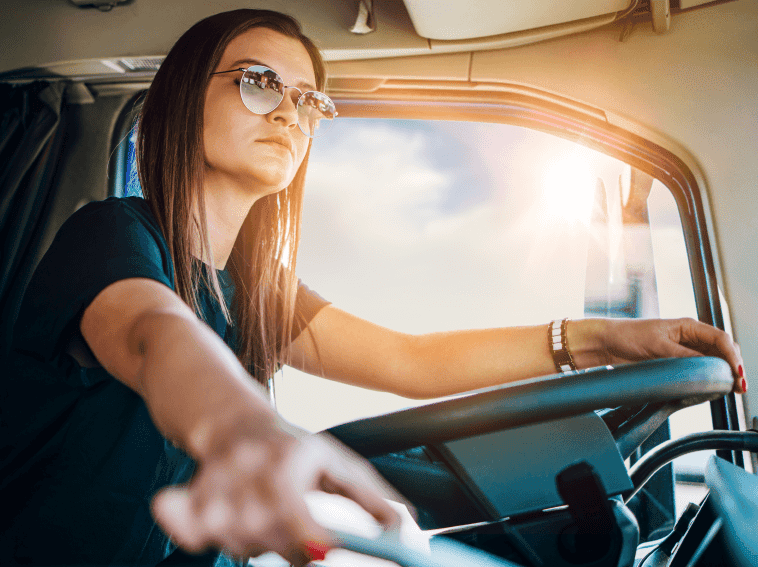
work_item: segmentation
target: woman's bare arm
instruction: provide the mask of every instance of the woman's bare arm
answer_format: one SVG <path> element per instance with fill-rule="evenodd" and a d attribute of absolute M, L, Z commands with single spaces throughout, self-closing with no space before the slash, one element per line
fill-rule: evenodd
<path fill-rule="evenodd" d="M 313 539 L 327 541 L 327 534 L 313 521 L 302 498 L 308 490 L 322 490 L 350 497 L 387 526 L 396 524 L 398 516 L 382 497 L 397 497 L 364 462 L 327 436 L 310 436 L 283 421 L 274 413 L 262 388 L 254 382 L 222 340 L 208 327 L 200 321 L 172 290 L 153 280 L 139 278 L 118 281 L 101 292 L 85 310 L 81 323 L 82 335 L 100 364 L 117 379 L 138 393 L 144 400 L 159 431 L 199 461 L 199 468 L 189 485 L 163 490 L 154 501 L 153 511 L 158 521 L 179 545 L 192 552 L 215 546 L 240 556 L 256 555 L 269 549 L 297 564 L 307 564 L 306 543 Z"/>
<path fill-rule="evenodd" d="M 163 433 L 181 446 L 196 451 L 199 436 L 218 412 L 240 405 L 239 400 L 244 400 L 244 405 L 257 413 L 261 422 L 273 423 L 275 416 L 262 389 L 251 380 L 234 355 L 217 335 L 194 315 L 189 307 L 170 289 L 154 280 L 136 278 L 118 281 L 102 291 L 85 310 L 81 323 L 82 335 L 100 364 L 112 375 L 138 393 L 145 401 L 156 424 Z"/>
<path fill-rule="evenodd" d="M 410 335 L 389 330 L 351 315 L 333 306 L 327 306 L 318 313 L 309 326 L 291 345 L 288 363 L 297 368 L 316 375 L 368 388 L 390 392 L 410 398 L 434 398 L 556 372 L 547 340 L 547 325 Z M 569 322 L 568 342 L 577 367 L 582 368 L 648 359 L 706 354 L 724 357 L 732 367 L 735 377 L 735 392 L 742 392 L 741 359 L 739 348 L 726 333 L 691 319 L 665 320 L 630 320 L 586 319 Z"/>

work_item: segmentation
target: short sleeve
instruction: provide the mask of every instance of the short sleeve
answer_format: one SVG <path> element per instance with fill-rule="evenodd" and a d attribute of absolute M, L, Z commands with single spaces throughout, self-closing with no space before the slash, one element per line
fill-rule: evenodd
<path fill-rule="evenodd" d="M 298 287 L 295 306 L 295 314 L 291 336 L 293 342 L 309 324 L 319 311 L 331 303 L 326 300 L 317 293 L 311 289 L 300 280 L 298 280 Z"/>
<path fill-rule="evenodd" d="M 140 198 L 112 198 L 86 205 L 73 214 L 61 227 L 47 252 L 38 265 L 25 293 L 14 330 L 14 348 L 45 362 L 52 362 L 60 356 L 74 333 L 80 333 L 79 324 L 84 310 L 101 291 L 116 281 L 136 277 L 154 279 L 174 290 L 173 267 L 165 240 L 146 202 Z"/>

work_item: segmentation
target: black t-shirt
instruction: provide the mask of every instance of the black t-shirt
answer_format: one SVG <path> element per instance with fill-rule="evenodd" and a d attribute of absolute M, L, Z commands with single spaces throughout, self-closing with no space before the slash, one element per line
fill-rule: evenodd
<path fill-rule="evenodd" d="M 37 268 L 25 294 L 14 331 L 11 353 L 0 386 L 0 565 L 156 565 L 175 549 L 154 522 L 148 509 L 151 496 L 163 486 L 188 481 L 194 469 L 193 460 L 162 437 L 153 424 L 141 397 L 99 367 L 84 368 L 67 351 L 72 341 L 86 347 L 79 329 L 82 313 L 100 291 L 118 280 L 139 277 L 156 280 L 174 290 L 173 265 L 165 240 L 146 201 L 135 196 L 89 203 L 66 220 Z M 233 348 L 233 328 L 227 326 L 219 304 L 206 289 L 201 289 L 199 299 L 204 321 Z M 303 320 L 310 321 L 327 302 L 301 285 L 296 307 Z M 226 270 L 217 272 L 227 305 L 231 306 L 234 284 Z"/>

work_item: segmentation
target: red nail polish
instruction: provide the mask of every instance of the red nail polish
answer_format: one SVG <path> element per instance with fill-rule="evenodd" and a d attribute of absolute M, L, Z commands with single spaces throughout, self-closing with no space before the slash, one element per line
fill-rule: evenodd
<path fill-rule="evenodd" d="M 747 383 L 745 379 L 743 377 L 742 382 L 742 388 L 743 392 L 746 392 L 747 390 Z"/>
<path fill-rule="evenodd" d="M 318 542 L 314 541 L 307 541 L 306 544 L 306 549 L 308 553 L 314 561 L 319 561 L 324 560 L 325 557 L 330 548 L 328 545 Z"/>
<path fill-rule="evenodd" d="M 739 365 L 738 368 L 738 373 L 741 378 L 744 378 L 744 370 L 742 365 Z"/>

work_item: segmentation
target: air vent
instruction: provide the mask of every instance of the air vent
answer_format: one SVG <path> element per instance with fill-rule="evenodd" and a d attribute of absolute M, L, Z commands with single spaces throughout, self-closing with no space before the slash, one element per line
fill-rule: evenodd
<path fill-rule="evenodd" d="M 119 64 L 130 72 L 142 72 L 157 71 L 165 57 L 144 57 L 142 58 L 123 58 L 118 60 Z"/>

